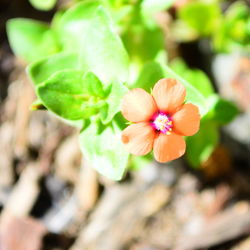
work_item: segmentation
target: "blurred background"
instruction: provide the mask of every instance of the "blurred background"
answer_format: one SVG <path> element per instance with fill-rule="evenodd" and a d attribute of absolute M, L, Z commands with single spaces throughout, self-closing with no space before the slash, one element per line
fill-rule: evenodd
<path fill-rule="evenodd" d="M 229 124 L 219 129 L 220 139 L 212 149 L 212 154 L 195 168 L 183 158 L 163 165 L 155 162 L 143 162 L 143 168 L 128 172 L 121 182 L 113 182 L 97 174 L 82 157 L 78 144 L 77 129 L 64 124 L 54 116 L 45 111 L 30 111 L 30 105 L 35 99 L 34 90 L 25 72 L 26 62 L 13 55 L 6 35 L 6 20 L 17 17 L 26 17 L 46 22 L 50 22 L 56 10 L 74 5 L 74 1 L 61 0 L 55 1 L 47 11 L 27 0 L 0 0 L 0 209 L 0 250 L 67 250 L 168 250 L 218 249 L 250 250 L 250 14 L 249 1 L 213 1 L 212 6 L 202 9 L 192 5 L 195 1 L 183 0 L 173 1 L 168 8 L 157 13 L 156 19 L 163 35 L 162 41 L 168 53 L 168 59 L 175 70 L 198 78 L 197 74 L 193 76 L 191 70 L 202 70 L 208 77 L 217 93 L 222 97 L 232 101 L 240 111 L 239 115 Z M 222 29 L 212 35 L 213 25 L 223 16 Z M 135 1 L 119 1 L 133 6 Z M 153 34 L 138 38 L 143 42 Z M 125 45 L 131 50 L 124 36 Z"/>

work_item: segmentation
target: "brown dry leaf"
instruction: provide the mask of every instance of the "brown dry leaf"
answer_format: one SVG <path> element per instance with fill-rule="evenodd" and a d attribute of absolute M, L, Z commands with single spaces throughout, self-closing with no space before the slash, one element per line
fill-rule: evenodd
<path fill-rule="evenodd" d="M 14 181 L 14 171 L 12 166 L 13 154 L 12 143 L 12 139 L 13 123 L 9 122 L 6 122 L 0 126 L 0 139 L 1 137 L 0 144 L 0 184 L 1 188 L 5 187 L 9 187 Z"/>
<path fill-rule="evenodd" d="M 235 75 L 232 82 L 232 86 L 235 91 L 235 95 L 237 102 L 242 108 L 245 111 L 250 109 L 250 58 L 244 57 L 239 60 L 238 65 L 237 73 Z"/>
<path fill-rule="evenodd" d="M 17 103 L 17 107 L 15 119 L 14 140 L 14 151 L 16 155 L 16 156 L 21 157 L 27 154 L 28 142 L 28 125 L 30 118 L 31 112 L 29 108 L 31 104 L 34 100 L 35 98 L 34 91 L 32 87 L 28 82 L 26 76 L 24 76 L 23 79 L 20 79 L 20 84 L 16 87 L 19 87 L 15 90 L 19 93 L 18 99 L 16 101 Z"/>
<path fill-rule="evenodd" d="M 55 157 L 55 172 L 60 178 L 64 180 L 76 184 L 79 173 L 79 169 L 81 157 L 80 146 L 79 148 L 78 138 L 78 134 L 73 133 L 73 135 L 65 139 L 59 146 L 59 147 L 56 152 Z"/>
<path fill-rule="evenodd" d="M 208 160 L 203 163 L 202 162 L 201 168 L 205 176 L 208 180 L 212 180 L 229 174 L 232 170 L 231 165 L 231 158 L 230 153 L 227 148 L 226 149 L 224 146 L 220 146 L 216 148 L 212 154 L 208 159 Z"/>
<path fill-rule="evenodd" d="M 211 217 L 210 218 L 214 216 L 219 212 L 222 210 L 226 203 L 232 196 L 232 191 L 230 187 L 228 185 L 224 184 L 221 184 L 216 187 L 214 199 L 210 205 L 211 206 L 207 206 L 205 211 L 207 215 L 207 217 Z"/>
<path fill-rule="evenodd" d="M 96 202 L 98 198 L 99 191 L 99 187 L 98 178 L 96 171 L 91 167 L 85 159 L 81 160 L 83 161 L 81 172 L 79 173 L 79 177 L 75 187 L 76 189 L 76 193 L 80 208 L 85 210 L 85 212 L 87 212 L 94 208 Z"/>
<path fill-rule="evenodd" d="M 50 117 L 51 127 L 48 128 L 48 134 L 46 134 L 45 140 L 39 153 L 40 163 L 40 168 L 43 172 L 44 174 L 48 174 L 51 169 L 51 165 L 53 161 L 54 155 L 60 144 L 66 136 L 70 136 L 70 135 L 74 129 L 68 126 L 63 124 L 60 120 L 56 119 L 56 117 L 52 116 Z"/>
<path fill-rule="evenodd" d="M 14 187 L 7 201 L 3 211 L 2 213 L 10 213 L 16 216 L 24 216 L 28 215 L 28 214 L 32 208 L 36 200 L 39 193 L 39 187 L 38 182 L 40 178 L 41 174 L 39 171 L 38 165 L 33 163 L 33 164 L 28 165 L 22 172 L 20 178 L 17 183 Z"/>
<path fill-rule="evenodd" d="M 191 250 L 207 248 L 213 246 L 220 244 L 229 240 L 235 239 L 250 233 L 250 212 L 249 205 L 246 201 L 242 207 L 242 201 L 240 207 L 236 206 L 229 208 L 218 214 L 211 219 L 203 221 L 200 225 L 200 230 L 193 234 L 180 234 L 176 245 L 175 250 Z"/>
<path fill-rule="evenodd" d="M 150 216 L 157 212 L 169 201 L 171 194 L 171 190 L 162 184 L 157 184 L 155 185 L 145 193 L 145 196 L 141 205 L 142 209 L 142 214 L 145 216 Z"/>
<path fill-rule="evenodd" d="M 42 245 L 42 238 L 46 231 L 46 229 L 43 224 L 39 222 L 39 221 L 29 217 L 23 218 L 16 217 L 6 214 L 5 218 L 2 218 L 0 226 L 0 249 L 9 250 L 37 250 L 41 249 Z"/>
<path fill-rule="evenodd" d="M 167 203 L 170 197 L 168 187 L 160 184 L 153 183 L 150 185 L 143 186 L 129 185 L 114 185 L 107 188 L 98 205 L 90 219 L 89 224 L 83 229 L 71 250 L 81 250 L 84 244 L 86 250 L 93 250 L 91 249 L 99 250 L 103 249 L 116 250 L 125 247 L 127 243 L 137 236 L 140 230 L 143 226 L 147 218 L 161 209 L 163 205 Z"/>

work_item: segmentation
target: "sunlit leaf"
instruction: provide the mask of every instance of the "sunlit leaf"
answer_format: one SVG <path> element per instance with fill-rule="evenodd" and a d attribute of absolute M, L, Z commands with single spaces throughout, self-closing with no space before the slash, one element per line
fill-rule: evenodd
<path fill-rule="evenodd" d="M 206 36 L 211 34 L 217 27 L 219 20 L 220 22 L 221 13 L 220 8 L 217 2 L 193 1 L 189 3 L 188 3 L 181 8 L 180 9 L 178 13 L 179 18 L 185 22 L 191 27 L 195 29 L 199 34 L 204 35 Z"/>
<path fill-rule="evenodd" d="M 73 120 L 77 120 L 83 117 L 84 108 L 84 104 L 83 87 L 84 83 L 82 80 L 83 72 L 74 70 L 68 71 L 67 70 L 56 73 L 42 84 L 38 85 L 37 89 L 37 93 L 43 104 L 50 110 L 60 116 L 67 119 Z"/>
<path fill-rule="evenodd" d="M 58 25 L 58 29 L 63 45 L 66 50 L 73 50 L 79 51 L 80 57 L 80 63 L 83 70 L 93 72 L 104 83 L 108 84 L 112 82 L 123 82 L 127 80 L 129 62 L 127 53 L 110 17 L 105 9 L 97 2 L 84 2 L 75 6 L 64 13 Z"/>
<path fill-rule="evenodd" d="M 100 4 L 96 1 L 86 2 L 81 2 L 75 5 L 60 16 L 58 21 L 57 19 L 55 26 L 60 37 L 60 39 L 63 45 L 64 50 L 77 51 L 81 48 L 82 44 L 82 38 L 87 35 L 86 31 L 87 31 L 89 25 L 89 21 L 94 17 L 97 9 Z"/>
<path fill-rule="evenodd" d="M 116 180 L 120 180 L 123 176 L 127 166 L 128 158 L 129 154 L 124 150 L 120 137 L 121 130 L 114 121 L 108 126 L 100 130 L 96 122 L 92 121 L 90 125 L 80 133 L 80 145 L 84 156 L 88 160 L 90 165 L 96 169 L 99 173 L 111 179 Z"/>
<path fill-rule="evenodd" d="M 39 10 L 46 11 L 51 10 L 55 5 L 57 1 L 58 0 L 29 0 L 29 1 L 33 6 L 35 8 Z"/>
<path fill-rule="evenodd" d="M 55 33 L 44 23 L 41 22 L 23 18 L 17 18 L 8 20 L 7 25 L 7 33 L 10 45 L 15 54 L 23 59 L 28 62 L 32 62 L 34 61 L 55 53 L 59 51 L 60 49 Z"/>
<path fill-rule="evenodd" d="M 97 75 L 103 82 L 107 84 L 113 82 L 124 82 L 127 80 L 129 63 L 128 56 L 120 38 L 114 29 L 112 21 L 106 12 L 101 6 L 97 9 L 95 17 L 89 20 L 89 24 L 85 31 L 87 35 L 84 36 L 82 40 L 82 45 L 80 53 L 80 61 L 84 69 L 91 71 Z"/>
<path fill-rule="evenodd" d="M 157 12 L 164 11 L 171 7 L 174 2 L 174 0 L 142 0 L 141 6 L 141 14 L 144 19 L 145 23 L 149 25 L 149 26 L 153 26 L 155 25 L 154 16 Z"/>
<path fill-rule="evenodd" d="M 68 53 L 62 52 L 64 53 L 59 53 L 45 58 L 29 65 L 27 68 L 27 72 L 29 76 L 35 85 L 37 85 L 45 81 L 46 80 L 55 73 L 62 70 L 69 69 L 77 69 L 78 67 L 78 57 L 76 54 L 72 53 Z"/>
<path fill-rule="evenodd" d="M 214 123 L 210 121 L 203 121 L 205 122 L 201 122 L 201 124 L 199 132 L 193 136 L 189 137 L 186 138 L 187 147 L 186 156 L 187 159 L 191 166 L 196 168 L 200 166 L 201 163 L 207 160 L 210 155 L 211 155 L 218 143 L 219 139 L 219 135 L 218 128 L 215 123 Z"/>
<path fill-rule="evenodd" d="M 180 75 L 194 87 L 205 97 L 209 97 L 210 95 L 214 93 L 214 92 L 211 81 L 209 79 L 206 74 L 202 71 L 197 69 L 191 69 L 180 59 L 176 59 L 172 62 L 171 62 L 170 66 L 174 71 Z"/>
<path fill-rule="evenodd" d="M 155 59 L 160 51 L 164 50 L 164 36 L 162 31 L 159 27 L 152 29 L 145 27 L 142 23 L 138 22 L 133 25 L 134 26 L 129 27 L 126 31 L 122 36 L 123 41 L 131 59 L 137 63 L 141 63 L 142 65 L 146 62 L 155 60 Z"/>
<path fill-rule="evenodd" d="M 221 52 L 226 52 L 246 50 L 250 51 L 250 10 L 248 6 L 242 1 L 236 1 L 235 3 L 231 4 L 229 8 L 225 12 L 219 28 L 214 32 L 213 39 L 213 45 L 216 51 Z"/>
<path fill-rule="evenodd" d="M 164 77 L 163 72 L 161 66 L 156 62 L 153 61 L 146 63 L 142 69 L 142 70 L 138 78 L 135 83 L 132 87 L 135 88 L 142 88 L 148 92 L 150 92 L 150 91 L 156 82 L 160 79 Z"/>
<path fill-rule="evenodd" d="M 97 78 L 97 76 L 91 72 L 87 72 L 83 77 L 84 85 L 84 92 L 89 95 L 92 96 L 103 97 L 105 96 L 105 92 L 103 88 L 102 82 Z"/>
<path fill-rule="evenodd" d="M 236 106 L 235 104 L 228 100 L 221 98 L 219 95 L 215 94 L 214 94 L 208 99 L 209 111 L 205 118 L 211 120 L 212 120 L 217 123 L 216 124 L 220 125 L 224 125 L 230 122 L 239 114 L 239 110 Z"/>
<path fill-rule="evenodd" d="M 109 123 L 116 114 L 120 111 L 120 107 L 122 98 L 124 95 L 128 90 L 123 84 L 119 83 L 112 83 L 110 87 L 109 93 L 106 99 L 106 104 L 107 104 L 105 112 L 102 113 L 101 119 L 104 124 L 105 124 Z"/>

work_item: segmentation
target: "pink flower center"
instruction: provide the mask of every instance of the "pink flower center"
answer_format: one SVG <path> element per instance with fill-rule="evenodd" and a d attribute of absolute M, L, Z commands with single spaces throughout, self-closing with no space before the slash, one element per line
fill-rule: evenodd
<path fill-rule="evenodd" d="M 172 130 L 173 124 L 172 120 L 170 116 L 162 112 L 160 112 L 155 115 L 152 120 L 152 125 L 156 130 L 161 132 L 161 133 L 169 135 L 170 134 Z"/>

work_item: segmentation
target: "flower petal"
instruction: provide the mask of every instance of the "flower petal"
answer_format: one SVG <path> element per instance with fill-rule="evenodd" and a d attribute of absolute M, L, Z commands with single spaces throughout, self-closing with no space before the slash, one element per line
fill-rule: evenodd
<path fill-rule="evenodd" d="M 157 107 L 154 101 L 153 97 L 144 90 L 139 88 L 135 88 L 127 93 L 123 98 L 122 104 L 121 111 L 124 117 L 128 120 L 132 122 L 141 122 L 150 120 L 153 114 L 157 111 Z"/>
<path fill-rule="evenodd" d="M 176 111 L 183 103 L 185 99 L 186 93 L 186 91 L 185 87 L 174 79 L 170 78 L 166 78 L 158 81 L 155 85 L 153 89 L 153 93 L 152 93 L 156 103 L 160 111 L 163 111 L 170 114 Z"/>
<path fill-rule="evenodd" d="M 153 144 L 154 139 L 156 134 L 154 130 L 150 125 L 150 124 L 145 122 L 141 122 L 139 123 L 133 124 L 127 127 L 122 133 L 122 142 L 124 143 L 126 150 L 135 155 L 144 155 L 148 153 L 152 150 Z"/>
<path fill-rule="evenodd" d="M 173 121 L 173 128 L 174 132 L 185 136 L 189 136 L 193 135 L 198 132 L 200 124 L 200 117 L 198 107 L 190 103 L 187 104 L 184 104 L 180 110 L 175 113 L 172 117 Z"/>
<path fill-rule="evenodd" d="M 185 141 L 182 136 L 172 133 L 168 135 L 162 133 L 156 138 L 155 138 L 153 147 L 155 159 L 159 162 L 166 162 L 171 161 L 180 157 L 185 153 L 186 145 Z"/>

